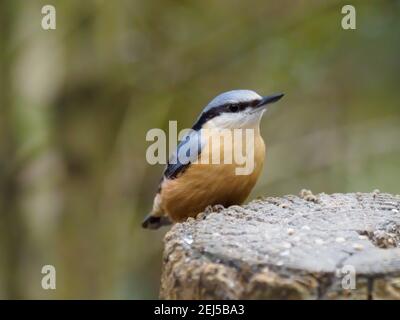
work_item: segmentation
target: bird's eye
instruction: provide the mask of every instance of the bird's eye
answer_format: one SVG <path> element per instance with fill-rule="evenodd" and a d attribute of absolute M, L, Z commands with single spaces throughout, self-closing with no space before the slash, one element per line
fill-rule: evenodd
<path fill-rule="evenodd" d="M 231 112 L 237 112 L 239 109 L 238 105 L 232 104 L 231 103 L 228 107 Z"/>

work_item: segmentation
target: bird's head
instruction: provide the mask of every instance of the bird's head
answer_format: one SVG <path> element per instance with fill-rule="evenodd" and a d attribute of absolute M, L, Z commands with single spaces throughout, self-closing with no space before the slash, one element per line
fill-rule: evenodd
<path fill-rule="evenodd" d="M 284 94 L 277 94 L 266 96 L 261 96 L 255 92 L 250 90 L 233 90 L 221 94 L 214 98 L 204 109 L 193 127 L 194 130 L 199 130 L 206 126 L 214 128 L 225 128 L 229 129 L 244 128 L 249 128 L 257 126 L 268 104 L 275 102 L 282 98 Z"/>

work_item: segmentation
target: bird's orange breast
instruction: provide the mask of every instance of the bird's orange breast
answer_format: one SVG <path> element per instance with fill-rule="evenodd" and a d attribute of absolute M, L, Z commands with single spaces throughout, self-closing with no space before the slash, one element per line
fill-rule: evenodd
<path fill-rule="evenodd" d="M 247 161 L 253 161 L 253 170 L 248 175 L 239 175 L 236 169 L 244 165 L 235 163 L 235 157 L 233 153 L 239 151 L 235 147 L 239 143 L 226 143 L 222 142 L 219 146 L 209 142 L 213 137 L 213 133 L 203 133 L 206 143 L 197 161 L 189 166 L 181 175 L 172 180 L 164 180 L 161 186 L 160 201 L 160 206 L 164 213 L 168 215 L 175 222 L 182 221 L 189 217 L 193 217 L 204 210 L 209 205 L 213 205 L 220 204 L 226 207 L 231 205 L 243 203 L 250 193 L 256 182 L 262 170 L 265 156 L 265 145 L 257 127 L 254 133 L 254 139 L 250 144 L 243 140 L 241 144 L 241 149 L 242 155 L 253 157 Z M 213 157 L 216 153 L 220 154 L 221 163 L 216 164 L 210 163 Z M 232 164 L 224 163 L 225 156 L 232 152 Z M 247 153 L 249 150 L 254 152 Z M 205 163 L 208 158 L 208 163 Z"/>

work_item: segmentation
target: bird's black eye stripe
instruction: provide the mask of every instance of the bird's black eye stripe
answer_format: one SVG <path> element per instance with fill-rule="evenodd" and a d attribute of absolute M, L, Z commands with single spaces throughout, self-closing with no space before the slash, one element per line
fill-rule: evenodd
<path fill-rule="evenodd" d="M 235 113 L 244 110 L 248 107 L 252 107 L 256 106 L 259 102 L 259 100 L 257 99 L 252 101 L 237 103 L 230 103 L 221 105 L 213 108 L 205 112 L 203 112 L 192 128 L 194 130 L 199 130 L 202 128 L 203 124 L 221 114 L 225 112 Z"/>
<path fill-rule="evenodd" d="M 253 101 L 237 103 L 229 103 L 223 106 L 222 106 L 224 111 L 225 110 L 229 112 L 236 112 L 241 111 L 247 108 L 248 107 L 253 107 L 257 105 L 259 101 L 260 100 L 253 100 Z"/>
<path fill-rule="evenodd" d="M 256 99 L 258 100 L 254 100 L 249 103 L 250 106 L 253 107 L 257 106 L 259 104 L 260 100 L 261 99 Z"/>
<path fill-rule="evenodd" d="M 229 104 L 228 103 L 227 108 L 230 112 L 238 112 L 240 109 L 240 105 L 238 104 Z"/>

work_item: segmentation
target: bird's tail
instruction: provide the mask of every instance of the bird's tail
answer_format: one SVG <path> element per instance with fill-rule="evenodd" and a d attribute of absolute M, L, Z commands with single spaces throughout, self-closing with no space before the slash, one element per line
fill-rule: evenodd
<path fill-rule="evenodd" d="M 146 229 L 154 229 L 152 230 L 158 229 L 163 226 L 171 225 L 172 223 L 170 219 L 168 217 L 164 216 L 157 216 L 150 214 L 148 214 L 145 218 L 142 223 L 142 227 Z"/>

